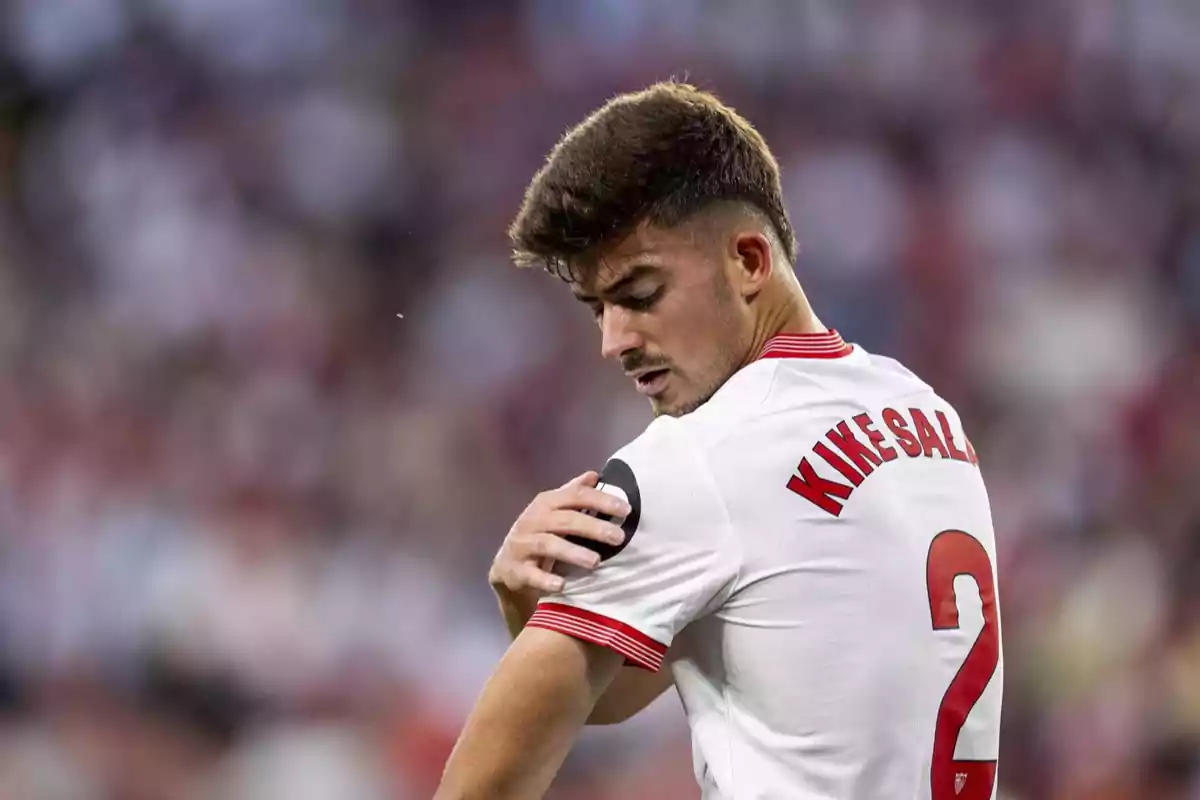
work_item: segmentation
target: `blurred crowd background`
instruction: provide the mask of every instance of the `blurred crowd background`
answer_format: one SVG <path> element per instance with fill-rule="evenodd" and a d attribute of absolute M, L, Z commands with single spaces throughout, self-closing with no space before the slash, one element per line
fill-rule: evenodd
<path fill-rule="evenodd" d="M 602 363 L 590 317 L 551 276 L 508 267 L 505 229 L 535 168 L 564 130 L 613 94 L 675 75 L 717 92 L 757 124 L 777 154 L 802 251 L 797 270 L 823 320 L 868 349 L 902 359 L 958 407 L 979 453 L 997 521 L 1006 659 L 1001 795 L 1006 800 L 1195 800 L 1200 797 L 1200 4 L 1190 0 L 1008 0 L 1004 2 L 612 0 L 3 0 L 0 4 L 0 797 L 4 800 L 357 800 L 429 798 L 464 717 L 507 641 L 484 576 L 509 523 L 534 494 L 598 464 L 647 424 L 650 412 L 613 366 Z M 563 800 L 695 797 L 686 728 L 674 693 L 628 724 L 586 733 L 551 796 Z"/>

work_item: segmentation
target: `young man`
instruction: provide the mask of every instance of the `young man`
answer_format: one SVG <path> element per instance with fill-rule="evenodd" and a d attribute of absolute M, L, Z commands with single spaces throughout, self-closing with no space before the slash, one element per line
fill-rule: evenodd
<path fill-rule="evenodd" d="M 511 232 L 518 264 L 542 264 L 565 280 L 596 317 L 603 355 L 616 360 L 650 402 L 657 417 L 640 437 L 616 453 L 604 468 L 537 497 L 513 525 L 491 574 L 515 640 L 484 690 L 446 767 L 438 799 L 541 797 L 583 726 L 623 720 L 675 683 L 692 730 L 697 778 L 705 798 L 779 798 L 985 800 L 995 796 L 1002 671 L 993 525 L 975 453 L 953 408 L 902 365 L 845 342 L 815 316 L 792 270 L 797 247 L 782 201 L 777 164 L 750 124 L 710 94 L 669 82 L 609 102 L 562 139 L 533 181 Z"/>

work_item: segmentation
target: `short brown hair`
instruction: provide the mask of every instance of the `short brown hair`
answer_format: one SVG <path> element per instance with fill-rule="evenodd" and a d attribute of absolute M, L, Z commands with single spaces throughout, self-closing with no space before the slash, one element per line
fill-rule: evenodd
<path fill-rule="evenodd" d="M 614 98 L 563 136 L 527 189 L 521 209 L 508 231 L 517 266 L 540 265 L 562 278 L 572 277 L 572 260 L 629 233 L 642 222 L 670 229 L 718 203 L 737 202 L 765 217 L 781 243 L 790 265 L 795 262 L 796 240 L 783 203 L 778 165 L 760 134 L 746 120 L 712 94 L 673 80 Z"/>

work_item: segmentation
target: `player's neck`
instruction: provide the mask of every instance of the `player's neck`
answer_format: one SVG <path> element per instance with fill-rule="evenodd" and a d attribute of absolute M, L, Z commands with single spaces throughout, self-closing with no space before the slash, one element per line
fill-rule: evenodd
<path fill-rule="evenodd" d="M 745 356 L 743 366 L 754 361 L 770 339 L 781 334 L 811 334 L 828 332 L 827 328 L 814 313 L 806 298 L 800 293 L 793 295 L 789 293 L 787 297 L 763 310 L 756 323 L 750 349 Z"/>

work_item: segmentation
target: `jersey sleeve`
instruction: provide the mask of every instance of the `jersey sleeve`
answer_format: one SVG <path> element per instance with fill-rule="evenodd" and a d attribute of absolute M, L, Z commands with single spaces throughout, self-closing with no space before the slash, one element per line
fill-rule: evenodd
<path fill-rule="evenodd" d="M 627 500 L 632 511 L 621 523 L 627 537 L 619 547 L 575 539 L 601 554 L 601 565 L 590 571 L 559 565 L 558 572 L 566 577 L 564 590 L 543 599 L 528 624 L 553 630 L 610 648 L 624 655 L 628 664 L 657 672 L 676 633 L 719 601 L 737 574 L 738 564 L 726 509 L 711 475 L 691 443 L 684 440 L 677 420 L 665 417 L 655 421 L 642 436 L 613 456 L 601 471 L 599 488 Z"/>

